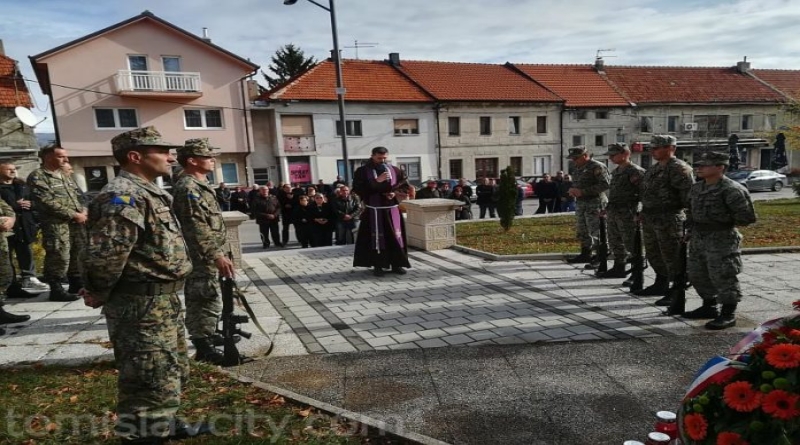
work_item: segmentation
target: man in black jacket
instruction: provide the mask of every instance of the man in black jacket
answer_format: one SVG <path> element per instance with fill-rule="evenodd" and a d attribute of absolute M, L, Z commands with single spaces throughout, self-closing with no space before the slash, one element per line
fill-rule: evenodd
<path fill-rule="evenodd" d="M 0 196 L 16 213 L 16 222 L 13 229 L 13 235 L 8 238 L 10 260 L 14 265 L 13 256 L 16 256 L 20 269 L 21 281 L 15 277 L 7 292 L 8 298 L 26 298 L 34 296 L 39 292 L 48 291 L 48 286 L 37 279 L 31 244 L 36 240 L 38 226 L 30 199 L 28 189 L 24 181 L 18 179 L 16 167 L 13 162 L 6 160 L 0 162 Z M 23 288 L 27 289 L 33 293 L 26 292 Z"/>

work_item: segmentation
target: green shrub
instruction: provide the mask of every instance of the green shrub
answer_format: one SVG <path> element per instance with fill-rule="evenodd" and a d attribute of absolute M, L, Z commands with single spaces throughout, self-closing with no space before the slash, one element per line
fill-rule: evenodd
<path fill-rule="evenodd" d="M 501 227 L 506 231 L 510 230 L 513 224 L 515 213 L 517 190 L 516 181 L 513 168 L 509 166 L 501 172 L 498 194 L 497 210 L 500 220 Z"/>

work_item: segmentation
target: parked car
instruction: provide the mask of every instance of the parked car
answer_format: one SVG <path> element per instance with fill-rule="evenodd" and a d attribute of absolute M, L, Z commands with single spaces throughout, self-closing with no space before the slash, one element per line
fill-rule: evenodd
<path fill-rule="evenodd" d="M 517 185 L 523 187 L 524 191 L 524 198 L 530 198 L 534 196 L 534 186 L 533 184 L 520 179 L 517 180 Z"/>
<path fill-rule="evenodd" d="M 725 173 L 729 178 L 745 186 L 749 191 L 766 190 L 778 191 L 788 184 L 787 176 L 776 172 L 768 170 L 742 170 Z"/>

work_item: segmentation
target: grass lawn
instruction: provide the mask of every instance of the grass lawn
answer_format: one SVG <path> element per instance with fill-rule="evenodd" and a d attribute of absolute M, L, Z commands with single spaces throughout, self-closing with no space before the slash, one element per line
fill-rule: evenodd
<path fill-rule="evenodd" d="M 75 444 L 118 443 L 113 435 L 114 411 L 116 396 L 116 371 L 109 365 L 97 365 L 88 367 L 36 367 L 21 369 L 5 369 L 0 372 L 0 403 L 4 411 L 0 419 L 0 444 Z M 295 404 L 279 396 L 232 379 L 212 367 L 192 362 L 192 372 L 179 415 L 191 422 L 202 420 L 211 422 L 218 434 L 177 442 L 189 445 L 206 444 L 406 444 L 403 440 L 387 438 L 362 425 L 331 417 L 305 406 Z"/>
<path fill-rule="evenodd" d="M 573 214 L 553 217 L 516 219 L 510 231 L 504 232 L 497 221 L 479 221 L 456 224 L 456 238 L 459 245 L 499 255 L 578 252 L 580 248 L 574 233 L 575 220 Z M 767 201 L 758 201 L 754 203 L 759 221 L 753 225 L 739 229 L 744 236 L 743 247 L 800 246 L 800 199 L 793 198 Z"/>

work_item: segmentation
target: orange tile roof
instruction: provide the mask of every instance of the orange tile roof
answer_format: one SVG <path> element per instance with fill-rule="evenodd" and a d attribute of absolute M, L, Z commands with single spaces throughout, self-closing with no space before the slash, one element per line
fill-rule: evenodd
<path fill-rule="evenodd" d="M 21 77 L 17 79 L 16 61 L 4 55 L 0 55 L 0 108 L 11 108 L 19 106 L 28 107 L 32 107 L 31 99 L 27 87 Z"/>
<path fill-rule="evenodd" d="M 432 98 L 384 61 L 354 60 L 343 60 L 342 69 L 347 101 L 376 102 L 433 102 Z M 335 89 L 336 83 L 335 64 L 329 58 L 287 83 L 261 96 L 265 99 L 282 100 L 308 100 L 331 101 L 337 100 Z"/>
<path fill-rule="evenodd" d="M 566 100 L 565 107 L 630 106 L 629 102 L 612 87 L 595 69 L 593 65 L 551 65 L 529 64 L 511 64 L 518 69 L 562 98 Z"/>
<path fill-rule="evenodd" d="M 766 69 L 755 69 L 750 72 L 760 79 L 768 83 L 780 91 L 796 100 L 800 100 L 800 70 L 788 70 Z"/>
<path fill-rule="evenodd" d="M 749 76 L 738 73 L 734 67 L 656 67 L 610 66 L 606 65 L 605 70 L 607 77 L 619 91 L 635 104 L 648 103 L 728 103 L 779 102 L 785 100 L 780 94 Z"/>
<path fill-rule="evenodd" d="M 528 102 L 562 102 L 561 98 L 507 66 L 492 64 L 461 63 L 430 61 L 408 61 L 402 60 L 398 68 L 440 101 L 505 101 Z"/>

